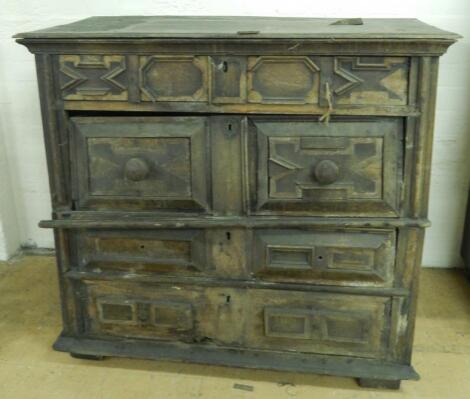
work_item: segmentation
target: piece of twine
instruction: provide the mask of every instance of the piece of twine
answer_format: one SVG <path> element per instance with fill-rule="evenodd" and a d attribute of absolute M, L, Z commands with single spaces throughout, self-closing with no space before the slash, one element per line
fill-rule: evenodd
<path fill-rule="evenodd" d="M 330 86 L 328 82 L 326 82 L 325 85 L 325 95 L 328 106 L 328 108 L 326 112 L 319 118 L 319 122 L 323 122 L 327 125 L 329 124 L 330 118 L 334 110 L 333 108 L 332 95 L 330 88 Z"/>

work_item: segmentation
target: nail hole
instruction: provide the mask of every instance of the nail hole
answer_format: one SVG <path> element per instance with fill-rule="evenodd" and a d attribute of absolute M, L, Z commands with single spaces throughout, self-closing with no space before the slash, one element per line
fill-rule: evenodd
<path fill-rule="evenodd" d="M 228 68 L 228 64 L 227 61 L 223 61 L 223 66 L 222 68 L 223 72 L 227 72 Z"/>
<path fill-rule="evenodd" d="M 226 236 L 227 240 L 230 240 L 231 238 L 231 233 L 230 232 L 226 232 Z"/>
<path fill-rule="evenodd" d="M 319 260 L 323 260 L 323 255 L 322 257 L 321 255 L 316 258 Z"/>
<path fill-rule="evenodd" d="M 145 249 L 145 245 L 140 245 L 140 249 Z"/>

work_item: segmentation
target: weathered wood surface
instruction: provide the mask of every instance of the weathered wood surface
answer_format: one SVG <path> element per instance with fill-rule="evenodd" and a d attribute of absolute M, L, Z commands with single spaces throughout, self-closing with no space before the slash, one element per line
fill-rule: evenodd
<path fill-rule="evenodd" d="M 16 36 L 36 55 L 54 217 L 39 225 L 55 229 L 64 329 L 54 348 L 82 356 L 122 356 L 158 358 L 358 377 L 362 386 L 398 389 L 401 380 L 418 378 L 410 365 L 416 308 L 417 284 L 427 214 L 438 57 L 459 37 L 414 20 L 379 20 L 349 21 L 234 17 L 98 17 L 63 26 Z"/>
<path fill-rule="evenodd" d="M 430 41 L 434 39 L 456 40 L 459 36 L 453 33 L 442 30 L 415 19 L 392 19 L 368 18 L 363 20 L 361 25 L 337 24 L 342 19 L 324 18 L 285 18 L 263 17 L 179 16 L 132 16 L 120 17 L 104 16 L 89 18 L 69 24 L 26 33 L 19 33 L 14 37 L 23 38 L 105 38 L 113 39 L 120 38 L 141 38 L 145 39 L 154 38 L 178 37 L 193 38 L 218 38 L 249 37 L 284 38 L 308 37 L 317 38 L 345 38 L 350 39 L 367 38 L 384 39 L 388 38 L 405 39 L 418 39 Z"/>
<path fill-rule="evenodd" d="M 53 346 L 56 350 L 86 355 L 111 356 L 131 357 L 144 359 L 167 360 L 208 364 L 256 369 L 262 368 L 281 371 L 285 371 L 314 373 L 322 375 L 335 375 L 361 378 L 366 377 L 376 379 L 394 379 L 398 380 L 407 379 L 418 380 L 419 376 L 411 366 L 390 362 L 385 362 L 373 359 L 353 358 L 310 354 L 284 353 L 274 351 L 240 350 L 209 345 L 147 341 L 128 339 L 126 345 L 122 345 L 119 341 L 94 338 L 85 338 L 79 339 L 62 335 Z"/>

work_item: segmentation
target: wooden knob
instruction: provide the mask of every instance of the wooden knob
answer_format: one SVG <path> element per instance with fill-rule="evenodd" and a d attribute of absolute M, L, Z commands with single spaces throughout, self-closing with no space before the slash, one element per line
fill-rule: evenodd
<path fill-rule="evenodd" d="M 323 184 L 331 184 L 337 180 L 339 176 L 339 168 L 336 163 L 330 160 L 322 160 L 315 165 L 314 172 L 314 176 L 318 183 Z"/>
<path fill-rule="evenodd" d="M 138 158 L 131 158 L 126 162 L 125 167 L 125 176 L 128 180 L 135 181 L 140 181 L 145 179 L 149 173 L 149 169 L 148 165 L 144 159 Z"/>

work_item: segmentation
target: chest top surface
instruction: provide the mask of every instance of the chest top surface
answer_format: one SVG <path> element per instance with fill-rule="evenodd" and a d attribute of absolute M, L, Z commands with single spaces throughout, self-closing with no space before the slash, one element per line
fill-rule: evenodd
<path fill-rule="evenodd" d="M 415 19 L 385 19 L 373 18 L 367 19 L 295 18 L 259 17 L 205 16 L 100 16 L 88 18 L 68 24 L 30 32 L 17 34 L 15 38 L 36 39 L 44 38 L 59 39 L 70 39 L 81 38 L 85 39 L 104 38 L 202 38 L 213 39 L 262 38 L 268 39 L 274 38 L 339 39 L 343 38 L 352 39 L 372 39 L 393 40 L 402 39 L 455 41 L 459 35 L 439 29 Z"/>

